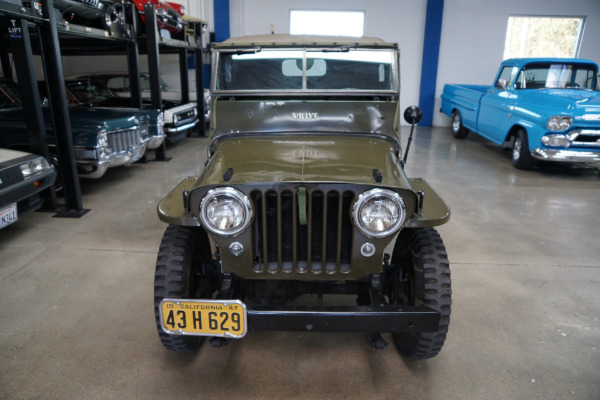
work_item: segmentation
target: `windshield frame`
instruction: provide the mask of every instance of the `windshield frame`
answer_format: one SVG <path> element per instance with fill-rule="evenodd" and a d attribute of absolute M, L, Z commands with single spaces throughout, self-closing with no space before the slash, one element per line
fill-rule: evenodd
<path fill-rule="evenodd" d="M 399 50 L 391 48 L 382 48 L 343 46 L 327 47 L 270 47 L 263 49 L 258 46 L 249 48 L 222 48 L 213 52 L 211 91 L 212 95 L 263 96 L 313 96 L 326 95 L 347 96 L 399 96 L 400 88 L 399 61 Z M 390 62 L 390 72 L 393 89 L 307 89 L 307 60 L 311 58 L 308 54 L 323 52 L 333 54 L 337 53 L 341 54 L 358 51 L 363 52 L 367 51 L 391 53 Z M 239 89 L 229 90 L 217 89 L 217 84 L 219 77 L 219 69 L 222 55 L 241 54 L 257 54 L 263 51 L 273 51 L 302 52 L 302 89 L 265 89 L 253 90 Z"/>

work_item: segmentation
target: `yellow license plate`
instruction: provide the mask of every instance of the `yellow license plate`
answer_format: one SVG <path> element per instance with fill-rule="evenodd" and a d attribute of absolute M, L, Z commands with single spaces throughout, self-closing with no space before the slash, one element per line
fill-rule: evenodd
<path fill-rule="evenodd" d="M 234 338 L 241 338 L 247 333 L 247 312 L 245 304 L 238 300 L 197 300 L 165 299 L 160 303 L 160 314 L 162 329 L 169 334 L 193 335 Z"/>

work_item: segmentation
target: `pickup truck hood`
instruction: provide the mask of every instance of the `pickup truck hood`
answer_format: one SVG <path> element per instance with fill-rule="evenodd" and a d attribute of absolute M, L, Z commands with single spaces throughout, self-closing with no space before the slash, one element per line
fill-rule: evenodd
<path fill-rule="evenodd" d="M 197 184 L 199 186 L 217 186 L 225 184 L 223 176 L 230 167 L 233 173 L 228 184 L 232 185 L 254 183 L 287 182 L 346 183 L 409 188 L 410 186 L 397 158 L 395 144 L 383 137 L 364 135 L 353 137 L 339 137 L 324 135 L 303 136 L 290 134 L 285 137 L 275 138 L 250 135 L 246 137 L 223 140 L 216 144 L 214 153 Z M 374 177 L 374 168 L 380 171 L 382 178 L 382 183 L 376 183 Z"/>
<path fill-rule="evenodd" d="M 542 90 L 528 91 L 524 97 L 525 101 L 536 104 L 536 108 L 546 110 L 549 115 L 557 115 L 567 113 L 576 117 L 586 115 L 595 114 L 600 115 L 600 92 L 580 89 L 540 89 Z"/>

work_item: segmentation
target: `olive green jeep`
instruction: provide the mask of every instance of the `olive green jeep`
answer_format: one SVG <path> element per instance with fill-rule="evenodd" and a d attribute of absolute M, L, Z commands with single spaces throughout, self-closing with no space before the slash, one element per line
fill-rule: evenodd
<path fill-rule="evenodd" d="M 158 204 L 159 219 L 169 224 L 159 247 L 155 279 L 155 314 L 160 339 L 167 349 L 178 351 L 194 350 L 208 336 L 212 345 L 221 346 L 242 337 L 250 330 L 364 332 L 368 343 L 379 349 L 387 344 L 380 333 L 390 333 L 399 352 L 407 358 L 431 358 L 441 350 L 448 330 L 451 301 L 450 269 L 444 245 L 434 227 L 450 220 L 449 207 L 422 178 L 406 178 L 400 141 L 399 78 L 399 47 L 375 38 L 338 38 L 271 35 L 233 38 L 213 46 L 211 100 L 212 115 L 207 160 L 201 176 L 187 177 Z M 408 148 L 415 124 L 420 120 L 420 110 L 413 105 L 403 115 L 412 125 Z"/>

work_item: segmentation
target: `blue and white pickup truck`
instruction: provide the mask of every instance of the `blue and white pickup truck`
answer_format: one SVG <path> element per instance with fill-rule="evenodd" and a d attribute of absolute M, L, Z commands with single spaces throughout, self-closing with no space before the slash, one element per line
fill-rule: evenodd
<path fill-rule="evenodd" d="M 492 86 L 446 84 L 443 91 L 441 111 L 452 118 L 452 133 L 457 138 L 463 139 L 472 131 L 506 148 L 512 149 L 512 162 L 516 168 L 529 169 L 535 160 L 578 162 L 600 162 L 600 94 L 598 80 L 598 64 L 584 59 L 528 58 L 524 59 L 511 59 L 503 61 Z"/>

